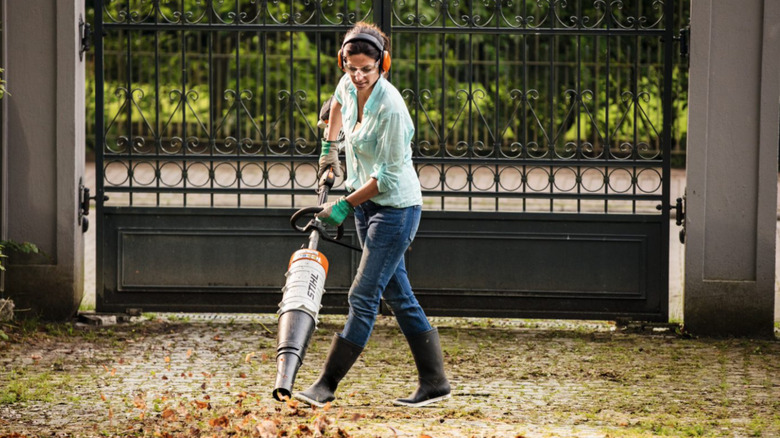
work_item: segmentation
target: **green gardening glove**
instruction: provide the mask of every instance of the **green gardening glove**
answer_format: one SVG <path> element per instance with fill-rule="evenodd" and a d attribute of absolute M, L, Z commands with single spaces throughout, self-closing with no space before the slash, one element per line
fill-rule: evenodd
<path fill-rule="evenodd" d="M 323 222 L 329 225 L 335 226 L 339 226 L 354 209 L 345 198 L 347 197 L 342 197 L 335 202 L 327 203 L 322 205 L 322 211 L 314 215 Z"/>
<path fill-rule="evenodd" d="M 318 179 L 322 177 L 328 167 L 332 167 L 336 177 L 340 177 L 343 175 L 338 156 L 338 146 L 327 140 L 322 140 L 322 146 L 319 160 Z"/>

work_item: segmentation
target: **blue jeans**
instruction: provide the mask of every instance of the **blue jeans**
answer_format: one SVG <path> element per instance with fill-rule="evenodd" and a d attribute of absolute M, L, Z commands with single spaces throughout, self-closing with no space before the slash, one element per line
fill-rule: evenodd
<path fill-rule="evenodd" d="M 424 312 L 414 295 L 405 269 L 404 254 L 414 238 L 420 221 L 421 206 L 401 208 L 384 207 L 368 201 L 355 208 L 355 221 L 359 239 L 363 250 L 356 276 L 351 286 L 348 299 L 350 307 L 348 317 L 341 336 L 351 342 L 362 347 L 366 345 L 373 329 L 381 298 L 389 305 L 404 335 L 410 336 L 427 331 L 432 328 Z"/>

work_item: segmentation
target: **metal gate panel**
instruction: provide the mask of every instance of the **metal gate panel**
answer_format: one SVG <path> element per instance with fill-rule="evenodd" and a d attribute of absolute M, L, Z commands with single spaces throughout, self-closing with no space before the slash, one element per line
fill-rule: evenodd
<path fill-rule="evenodd" d="M 288 257 L 306 238 L 293 232 L 286 221 L 295 209 L 313 204 L 319 133 L 315 116 L 341 75 L 334 63 L 341 35 L 356 21 L 374 21 L 392 37 L 394 63 L 390 78 L 405 98 L 416 127 L 412 148 L 424 195 L 423 221 L 407 260 L 410 276 L 422 303 L 431 314 L 606 318 L 625 316 L 657 321 L 667 319 L 670 154 L 675 1 L 630 2 L 531 0 L 514 2 L 309 2 L 97 0 L 96 89 L 98 310 L 275 311 Z M 323 311 L 342 312 L 358 256 L 338 246 L 323 248 L 331 262 Z M 345 193 L 339 181 L 333 196 Z"/>
<path fill-rule="evenodd" d="M 225 212 L 202 209 L 116 209 L 104 214 L 103 260 L 110 261 L 103 266 L 103 286 L 98 296 L 103 311 L 124 312 L 128 307 L 162 311 L 275 312 L 281 297 L 280 292 L 290 255 L 301 246 L 302 235 L 292 230 L 289 223 L 290 212 L 283 210 L 248 210 Z M 346 308 L 345 292 L 356 269 L 357 258 L 346 248 L 336 246 L 327 250 L 327 257 L 333 261 L 328 274 L 328 288 L 343 292 L 327 294 L 322 303 L 337 312 Z M 357 238 L 352 228 L 346 228 L 344 240 L 357 245 Z"/>
<path fill-rule="evenodd" d="M 656 216 L 617 216 L 583 215 L 575 217 L 563 215 L 542 215 L 518 217 L 512 214 L 472 214 L 428 212 L 409 253 L 407 268 L 417 296 L 428 314 L 446 315 L 605 319 L 628 316 L 644 320 L 664 320 L 669 302 L 658 292 L 667 288 L 658 273 L 665 269 L 659 255 L 665 248 L 662 224 Z"/>

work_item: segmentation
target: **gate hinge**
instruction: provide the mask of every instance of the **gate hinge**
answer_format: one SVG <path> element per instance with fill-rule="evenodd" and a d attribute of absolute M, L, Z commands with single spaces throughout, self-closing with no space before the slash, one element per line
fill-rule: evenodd
<path fill-rule="evenodd" d="M 90 50 L 93 36 L 93 32 L 91 24 L 84 21 L 82 16 L 80 13 L 79 18 L 79 32 L 80 42 L 79 57 L 80 61 L 83 60 L 83 56 L 85 52 Z"/>
<path fill-rule="evenodd" d="M 78 224 L 81 225 L 83 234 L 89 230 L 89 221 L 87 217 L 89 215 L 90 207 L 90 201 L 97 200 L 97 196 L 90 196 L 90 189 L 83 184 L 83 179 L 79 179 L 79 190 L 78 213 Z M 108 196 L 103 195 L 103 200 L 104 202 L 108 200 Z"/>
<path fill-rule="evenodd" d="M 668 208 L 670 210 L 675 209 L 675 221 L 677 226 L 681 226 L 682 228 L 679 233 L 679 238 L 681 243 L 685 243 L 686 229 L 685 225 L 686 205 L 686 200 L 687 196 L 684 194 L 683 196 L 676 199 L 675 205 L 669 205 Z M 663 205 L 658 205 L 655 207 L 659 210 L 663 210 Z"/>
<path fill-rule="evenodd" d="M 690 25 L 683 28 L 679 30 L 679 36 L 673 38 L 680 43 L 680 55 L 684 57 L 688 57 L 689 53 L 689 45 Z"/>

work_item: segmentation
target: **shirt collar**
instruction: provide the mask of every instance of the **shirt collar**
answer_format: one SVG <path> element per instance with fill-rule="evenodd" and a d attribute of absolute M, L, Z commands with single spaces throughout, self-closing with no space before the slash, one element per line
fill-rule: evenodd
<path fill-rule="evenodd" d="M 364 113 L 369 112 L 374 112 L 376 108 L 380 105 L 381 97 L 384 93 L 384 89 L 388 81 L 381 75 L 380 75 L 363 109 Z M 351 95 L 357 100 L 357 90 L 353 83 L 348 79 L 348 88 Z"/>

